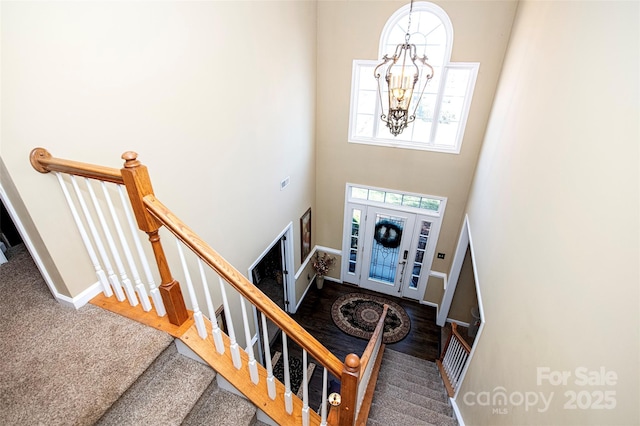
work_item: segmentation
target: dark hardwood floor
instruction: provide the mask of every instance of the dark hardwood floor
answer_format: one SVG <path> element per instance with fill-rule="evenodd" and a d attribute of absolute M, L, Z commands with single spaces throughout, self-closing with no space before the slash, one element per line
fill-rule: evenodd
<path fill-rule="evenodd" d="M 369 341 L 348 335 L 339 329 L 334 323 L 331 317 L 331 308 L 335 300 L 342 295 L 353 292 L 374 294 L 380 296 L 387 297 L 397 303 L 405 309 L 411 320 L 411 329 L 407 337 L 396 343 L 387 345 L 387 348 L 427 360 L 433 361 L 439 356 L 441 332 L 440 327 L 436 325 L 436 309 L 410 300 L 388 296 L 348 284 L 340 284 L 326 280 L 323 289 L 319 290 L 313 285 L 308 292 L 302 304 L 292 317 L 321 343 L 342 361 L 351 353 L 361 356 L 366 346 Z M 319 365 L 315 370 L 309 388 L 310 406 L 315 408 L 319 406 L 321 398 L 323 368 L 314 360 L 309 358 L 309 362 L 314 362 Z M 289 354 L 301 358 L 302 350 L 289 339 Z M 273 351 L 282 351 L 282 339 L 278 337 L 272 344 Z M 337 386 L 340 379 L 330 377 Z"/>

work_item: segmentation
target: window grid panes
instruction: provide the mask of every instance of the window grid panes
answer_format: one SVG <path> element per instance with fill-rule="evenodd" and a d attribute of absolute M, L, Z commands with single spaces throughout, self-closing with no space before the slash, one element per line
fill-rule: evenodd
<path fill-rule="evenodd" d="M 479 63 L 449 63 L 452 47 L 453 31 L 449 18 L 443 10 L 432 3 L 416 2 L 412 14 L 410 43 L 415 44 L 418 55 L 426 55 L 429 63 L 434 69 L 434 76 L 424 90 L 424 94 L 420 97 L 425 81 L 421 75 L 408 111 L 415 115 L 415 120 L 397 136 L 392 136 L 385 124 L 380 118 L 381 110 L 377 84 L 373 71 L 381 60 L 354 60 L 349 136 L 349 142 L 456 153 L 460 150 Z M 397 45 L 405 42 L 409 12 L 409 8 L 402 8 L 389 19 L 381 37 L 379 56 L 394 54 Z M 388 96 L 385 89 L 386 84 L 381 77 L 382 102 L 386 105 Z"/>
<path fill-rule="evenodd" d="M 355 274 L 357 262 L 358 249 L 359 237 L 359 232 L 361 221 L 361 210 L 354 209 L 352 213 L 351 230 L 351 239 L 348 270 L 350 274 Z"/>
<path fill-rule="evenodd" d="M 351 186 L 351 198 L 356 199 L 374 201 L 392 205 L 399 205 L 437 212 L 439 212 L 441 204 L 441 200 L 417 195 L 383 191 L 384 190 L 361 188 L 362 187 Z"/>
<path fill-rule="evenodd" d="M 418 236 L 418 241 L 415 258 L 414 259 L 412 273 L 409 285 L 410 288 L 415 289 L 417 288 L 425 257 L 425 253 L 427 246 L 428 239 L 431 226 L 431 222 L 426 221 L 422 221 L 419 235 Z"/>

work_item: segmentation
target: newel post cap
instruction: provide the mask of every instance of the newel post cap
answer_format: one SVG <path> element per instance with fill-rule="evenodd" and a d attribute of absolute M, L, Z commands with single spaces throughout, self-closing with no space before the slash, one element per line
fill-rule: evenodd
<path fill-rule="evenodd" d="M 345 365 L 348 371 L 355 372 L 359 370 L 360 366 L 360 359 L 356 354 L 352 353 L 346 356 L 345 361 Z"/>
<path fill-rule="evenodd" d="M 125 162 L 124 167 L 127 168 L 134 168 L 139 166 L 142 164 L 137 159 L 138 154 L 136 152 L 132 151 L 128 151 L 124 153 L 123 153 L 121 157 Z"/>

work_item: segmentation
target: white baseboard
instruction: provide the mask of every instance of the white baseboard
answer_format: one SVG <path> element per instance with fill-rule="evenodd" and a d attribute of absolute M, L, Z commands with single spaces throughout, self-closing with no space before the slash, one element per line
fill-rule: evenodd
<path fill-rule="evenodd" d="M 455 399 L 451 398 L 449 400 L 453 409 L 454 417 L 455 417 L 457 421 L 459 426 L 465 426 L 465 424 L 462 416 L 460 412 Z"/>
<path fill-rule="evenodd" d="M 470 324 L 465 322 L 449 318 L 447 318 L 446 322 L 452 323 L 456 323 L 458 325 L 464 327 L 469 328 Z"/>
<path fill-rule="evenodd" d="M 430 306 L 437 308 L 440 306 L 436 303 L 424 300 L 422 300 L 421 299 L 420 304 Z"/>
<path fill-rule="evenodd" d="M 60 304 L 74 308 L 79 309 L 85 305 L 93 298 L 97 295 L 102 292 L 102 287 L 100 282 L 96 282 L 83 291 L 78 295 L 72 298 L 55 292 L 55 298 Z"/>
<path fill-rule="evenodd" d="M 312 284 L 314 283 L 313 279 L 312 279 L 307 286 L 299 301 L 298 302 L 295 307 L 295 312 L 293 313 L 297 312 L 297 311 L 303 302 L 307 294 L 310 289 Z"/>

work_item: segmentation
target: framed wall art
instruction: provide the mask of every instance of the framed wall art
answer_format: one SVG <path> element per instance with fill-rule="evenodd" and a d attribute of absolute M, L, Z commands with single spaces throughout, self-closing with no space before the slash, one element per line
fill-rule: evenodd
<path fill-rule="evenodd" d="M 312 228 L 311 223 L 311 208 L 309 208 L 300 219 L 301 241 L 301 262 L 302 264 L 310 253 L 311 249 L 311 232 Z"/>

